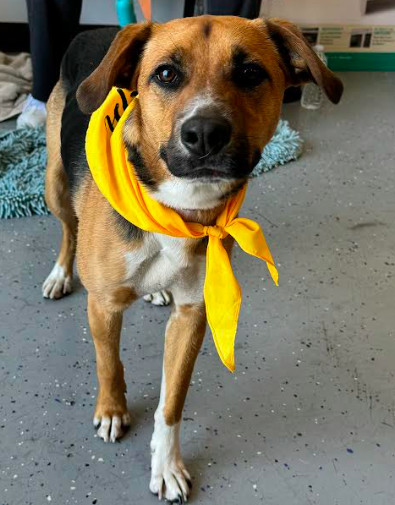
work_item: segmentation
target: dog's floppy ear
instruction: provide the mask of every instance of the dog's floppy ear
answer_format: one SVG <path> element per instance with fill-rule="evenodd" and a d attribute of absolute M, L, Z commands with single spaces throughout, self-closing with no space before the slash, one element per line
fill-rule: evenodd
<path fill-rule="evenodd" d="M 90 114 L 94 111 L 102 104 L 106 97 L 112 86 L 126 87 L 130 86 L 142 52 L 151 32 L 151 23 L 142 23 L 127 26 L 118 32 L 106 54 L 99 65 L 79 86 L 76 94 L 79 107 L 84 114 Z"/>
<path fill-rule="evenodd" d="M 288 86 L 296 86 L 307 82 L 312 81 L 319 85 L 324 91 L 330 100 L 336 104 L 339 102 L 343 92 L 343 84 L 325 65 L 306 41 L 297 26 L 282 19 L 273 18 L 266 21 L 270 37 L 275 44 L 282 58 Z"/>

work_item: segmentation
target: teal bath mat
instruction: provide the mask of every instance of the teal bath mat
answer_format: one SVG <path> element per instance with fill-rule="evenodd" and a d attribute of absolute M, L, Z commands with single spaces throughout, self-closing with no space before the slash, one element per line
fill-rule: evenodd
<path fill-rule="evenodd" d="M 43 129 L 37 128 L 24 128 L 0 133 L 0 218 L 7 218 L 49 214 L 44 198 L 44 190 L 46 155 L 45 133 Z"/>
<path fill-rule="evenodd" d="M 0 218 L 7 218 L 49 214 L 44 198 L 44 190 L 46 155 L 45 134 L 43 129 L 33 129 L 25 128 L 16 130 L 0 133 Z M 298 132 L 291 129 L 287 121 L 280 120 L 273 138 L 263 151 L 261 159 L 253 171 L 252 176 L 257 176 L 275 167 L 296 159 L 300 156 L 302 149 L 302 141 Z"/>
<path fill-rule="evenodd" d="M 302 154 L 303 142 L 298 132 L 292 129 L 289 125 L 288 121 L 284 120 L 280 120 L 273 136 L 271 140 L 263 150 L 260 160 L 250 176 L 255 177 L 276 167 L 297 159 Z"/>

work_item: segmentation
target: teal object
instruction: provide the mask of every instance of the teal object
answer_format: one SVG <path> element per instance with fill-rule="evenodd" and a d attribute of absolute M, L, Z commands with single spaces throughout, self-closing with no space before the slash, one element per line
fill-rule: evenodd
<path fill-rule="evenodd" d="M 0 218 L 7 218 L 49 214 L 44 198 L 44 191 L 46 156 L 46 142 L 44 128 L 24 128 L 0 134 Z"/>
<path fill-rule="evenodd" d="M 287 120 L 280 120 L 278 124 L 275 132 L 271 140 L 263 150 L 261 156 L 260 160 L 254 169 L 251 175 L 253 177 L 260 176 L 263 172 L 267 172 L 276 167 L 297 159 L 301 155 L 303 148 L 303 141 L 301 138 L 299 133 L 291 128 Z"/>
<path fill-rule="evenodd" d="M 0 218 L 8 218 L 49 214 L 44 198 L 46 155 L 46 141 L 44 129 L 40 128 L 33 129 L 24 128 L 5 132 L 0 135 Z M 271 141 L 264 149 L 260 160 L 252 173 L 253 178 L 276 167 L 298 158 L 302 151 L 302 141 L 298 132 L 291 129 L 287 121 L 281 120 Z"/>
<path fill-rule="evenodd" d="M 116 0 L 116 10 L 120 26 L 122 27 L 128 24 L 135 23 L 137 22 L 133 4 L 133 0 Z"/>

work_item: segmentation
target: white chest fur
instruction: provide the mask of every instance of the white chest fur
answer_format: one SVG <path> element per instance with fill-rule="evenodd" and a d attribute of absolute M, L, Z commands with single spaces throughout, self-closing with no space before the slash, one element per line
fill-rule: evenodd
<path fill-rule="evenodd" d="M 160 234 L 146 233 L 142 247 L 131 252 L 125 253 L 126 271 L 125 285 L 131 285 L 139 296 L 165 289 L 169 289 L 174 295 L 174 290 L 183 292 L 182 298 L 189 292 L 191 302 L 202 298 L 205 269 L 205 257 L 200 255 L 192 254 L 188 250 L 188 244 L 195 239 L 176 238 Z"/>

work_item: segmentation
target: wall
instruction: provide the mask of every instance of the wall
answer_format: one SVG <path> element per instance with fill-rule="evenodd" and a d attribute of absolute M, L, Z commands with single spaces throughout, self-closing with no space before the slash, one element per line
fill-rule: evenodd
<path fill-rule="evenodd" d="M 115 0 L 83 0 L 83 6 L 81 20 L 81 24 L 117 24 L 117 18 L 115 8 Z M 184 0 L 152 0 L 153 19 L 160 22 L 177 17 L 182 17 Z M 0 0 L 0 22 L 27 22 L 26 4 L 24 0 Z M 137 18 L 141 19 L 140 9 L 136 8 Z"/>
<path fill-rule="evenodd" d="M 262 0 L 261 15 L 270 15 L 287 18 L 297 23 L 321 23 L 326 22 L 330 23 L 337 22 L 347 23 L 355 21 L 355 19 L 360 17 L 363 8 L 361 0 Z"/>

